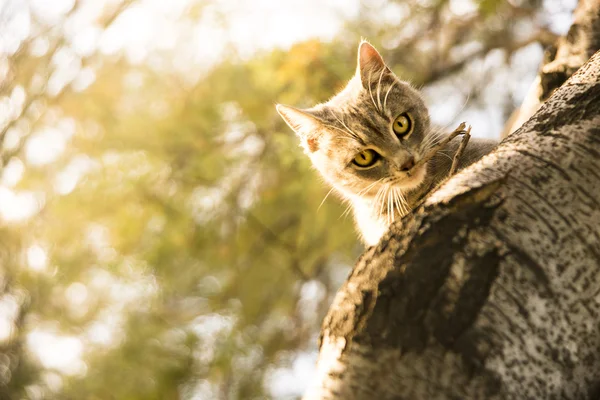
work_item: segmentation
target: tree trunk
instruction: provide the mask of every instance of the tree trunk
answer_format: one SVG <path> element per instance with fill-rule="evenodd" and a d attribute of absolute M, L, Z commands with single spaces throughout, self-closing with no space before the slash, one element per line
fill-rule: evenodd
<path fill-rule="evenodd" d="M 549 98 L 527 123 L 501 143 L 494 152 L 450 179 L 419 208 L 391 227 L 390 233 L 363 255 L 334 300 L 322 328 L 317 382 L 304 399 L 598 399 L 600 395 L 600 226 L 600 51 Z"/>

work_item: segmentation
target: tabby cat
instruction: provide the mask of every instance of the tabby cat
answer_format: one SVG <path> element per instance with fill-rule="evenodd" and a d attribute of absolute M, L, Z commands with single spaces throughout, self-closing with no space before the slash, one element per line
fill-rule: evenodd
<path fill-rule="evenodd" d="M 375 245 L 387 230 L 391 222 L 405 215 L 434 187 L 448 175 L 453 157 L 461 141 L 460 136 L 454 139 L 431 159 L 415 169 L 412 168 L 428 151 L 447 135 L 439 129 L 432 127 L 427 108 L 420 93 L 406 82 L 399 79 L 385 64 L 377 50 L 366 41 L 361 41 L 358 51 L 358 66 L 355 74 L 342 91 L 326 102 L 304 110 L 279 104 L 275 107 L 283 119 L 299 136 L 303 147 L 315 167 L 341 198 L 349 202 L 354 214 L 357 229 L 366 245 Z M 469 165 L 490 151 L 496 144 L 495 140 L 471 139 L 461 157 L 458 168 Z"/>

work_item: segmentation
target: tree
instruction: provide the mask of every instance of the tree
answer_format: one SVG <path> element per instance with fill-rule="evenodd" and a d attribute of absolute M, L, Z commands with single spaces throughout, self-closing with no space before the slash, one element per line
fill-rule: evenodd
<path fill-rule="evenodd" d="M 363 255 L 334 301 L 322 327 L 317 383 L 306 399 L 596 399 L 600 394 L 600 383 L 596 373 L 600 367 L 600 328 L 596 321 L 600 311 L 600 280 L 596 271 L 600 263 L 600 145 L 600 52 L 599 51 L 543 104 L 533 116 L 484 159 L 453 177 L 429 197 L 417 210 L 392 226 L 387 236 Z M 555 58 L 553 68 L 542 68 L 542 82 L 549 93 L 560 78 L 575 70 L 575 63 L 599 48 L 600 2 L 580 2 L 574 24 L 562 47 L 564 57 Z M 552 79 L 543 79 L 546 71 Z"/>

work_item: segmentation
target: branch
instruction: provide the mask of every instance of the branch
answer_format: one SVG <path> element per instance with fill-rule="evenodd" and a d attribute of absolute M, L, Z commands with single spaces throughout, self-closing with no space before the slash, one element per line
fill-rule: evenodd
<path fill-rule="evenodd" d="M 470 139 L 471 126 L 469 126 L 465 131 L 461 142 L 453 158 L 450 170 L 448 176 L 451 176 L 455 174 L 458 168 L 460 158 L 462 155 Z"/>
<path fill-rule="evenodd" d="M 574 20 L 566 36 L 557 39 L 555 43 L 546 50 L 543 62 L 538 76 L 533 83 L 522 104 L 506 124 L 502 137 L 506 137 L 517 129 L 534 114 L 545 100 L 588 60 L 600 47 L 600 0 L 580 0 L 573 14 Z"/>
<path fill-rule="evenodd" d="M 465 122 L 462 122 L 455 130 L 443 139 L 435 146 L 433 147 L 416 163 L 413 166 L 406 174 L 410 176 L 411 172 L 418 168 L 427 162 L 437 154 L 441 150 L 452 140 L 459 135 L 469 135 L 471 127 L 467 128 Z M 462 149 L 459 148 L 459 151 L 462 152 Z M 452 166 L 454 167 L 454 162 Z M 462 147 L 462 141 L 461 144 Z"/>

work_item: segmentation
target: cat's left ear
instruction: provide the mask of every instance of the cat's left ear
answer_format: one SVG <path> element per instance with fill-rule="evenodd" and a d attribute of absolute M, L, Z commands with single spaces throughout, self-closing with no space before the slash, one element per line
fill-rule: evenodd
<path fill-rule="evenodd" d="M 377 50 L 369 43 L 365 41 L 362 41 L 359 46 L 358 51 L 358 62 L 356 75 L 360 77 L 361 82 L 364 88 L 369 88 L 369 86 L 378 81 L 382 73 L 391 73 L 391 70 L 386 65 L 383 59 Z"/>
<path fill-rule="evenodd" d="M 304 147 L 307 153 L 315 152 L 318 148 L 318 134 L 321 123 L 320 123 L 318 118 L 312 115 L 307 111 L 298 109 L 293 107 L 280 104 L 276 104 L 277 111 L 290 128 L 292 128 L 300 138 L 302 146 Z"/>

